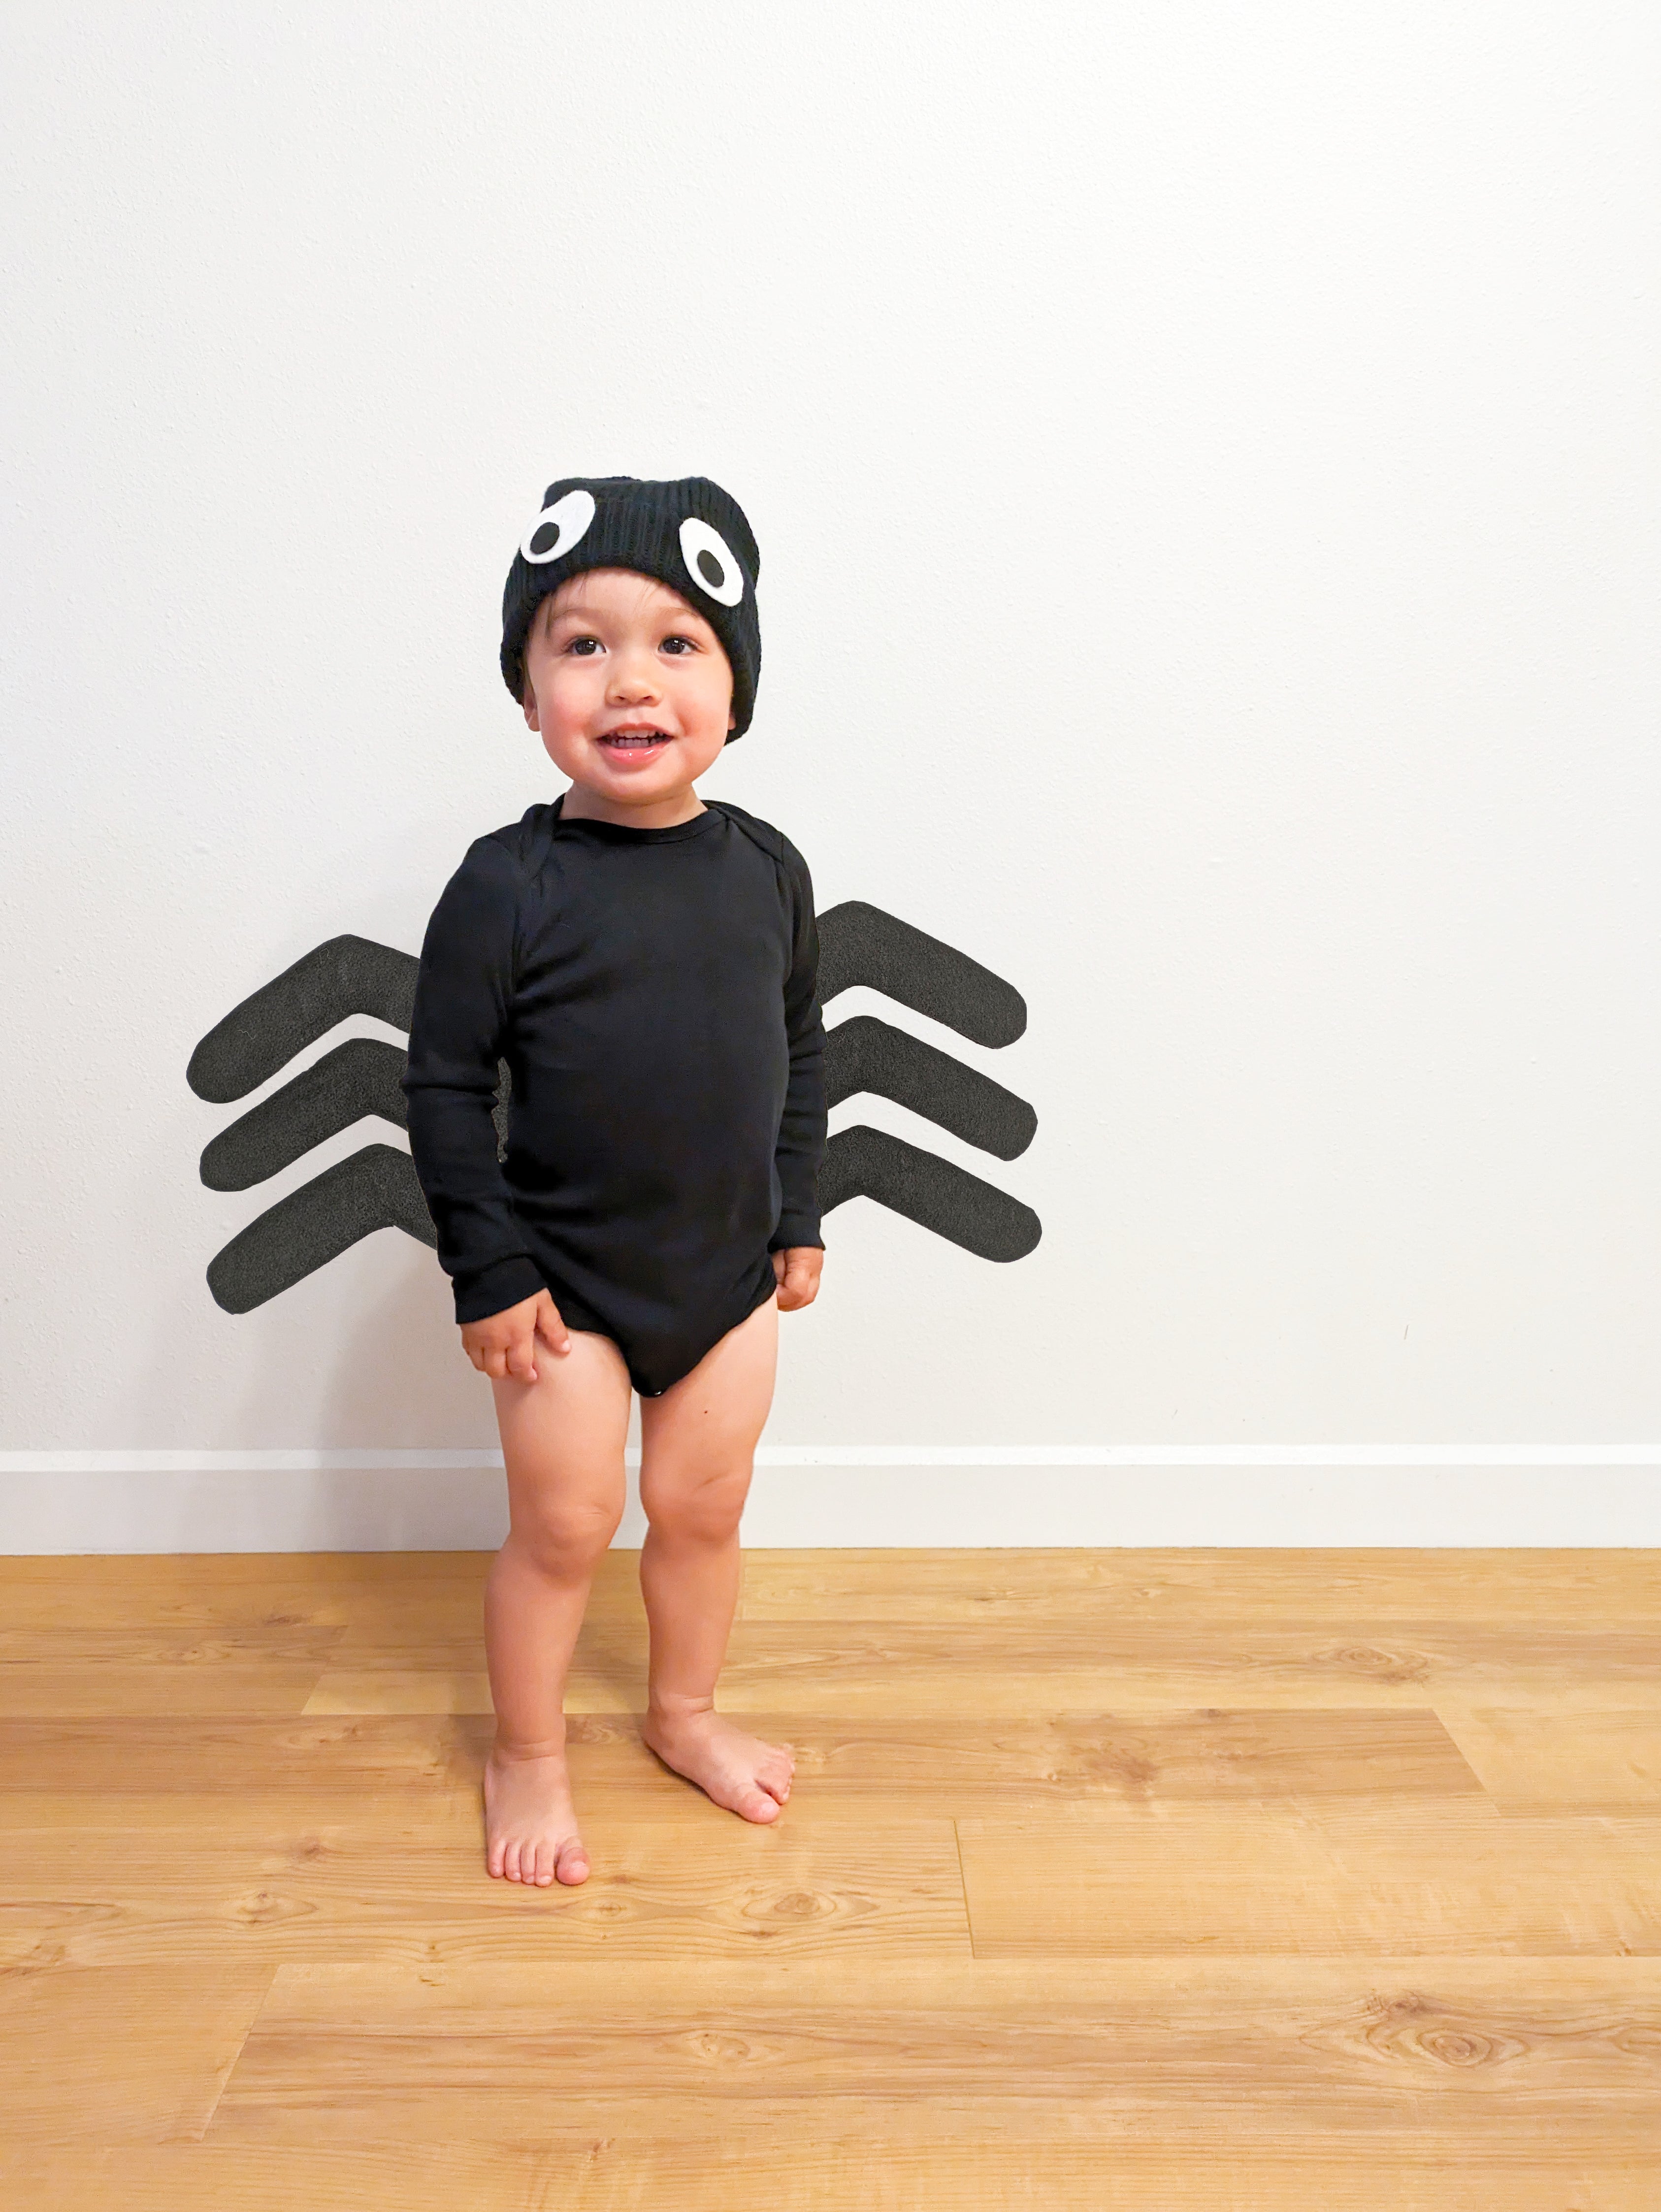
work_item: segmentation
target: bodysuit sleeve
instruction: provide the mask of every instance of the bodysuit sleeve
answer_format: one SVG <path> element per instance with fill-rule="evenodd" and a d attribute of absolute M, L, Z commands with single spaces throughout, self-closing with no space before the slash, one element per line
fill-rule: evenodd
<path fill-rule="evenodd" d="M 437 1258 L 452 1279 L 457 1322 L 481 1319 L 533 1295 L 545 1283 L 525 1242 L 497 1155 L 497 1134 L 492 1115 L 512 993 L 520 870 L 513 853 L 496 836 L 477 839 L 440 896 L 425 933 L 417 980 L 405 1071 L 402 1078 L 412 1161 L 437 1233 Z"/>
<path fill-rule="evenodd" d="M 818 994 L 818 944 L 811 878 L 805 860 L 783 840 L 793 901 L 793 963 L 785 987 L 785 1015 L 789 1048 L 789 1077 L 775 1158 L 782 1194 L 782 1214 L 768 1249 L 776 1251 L 794 1246 L 823 1247 L 817 1181 L 826 1144 L 827 1109 L 823 1061 L 824 1034 Z"/>

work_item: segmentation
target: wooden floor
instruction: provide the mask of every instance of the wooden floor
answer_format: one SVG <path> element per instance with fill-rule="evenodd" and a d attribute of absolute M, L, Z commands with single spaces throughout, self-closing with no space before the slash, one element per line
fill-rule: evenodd
<path fill-rule="evenodd" d="M 612 1552 L 598 1582 L 568 1696 L 575 1789 L 595 1871 L 575 1890 L 493 1883 L 483 1872 L 478 1779 L 490 1726 L 479 1632 L 483 1554 L 0 1560 L 0 2201 L 8 2211 L 283 2212 L 1658 2212 L 1661 2205 L 1661 1554 L 971 1551 L 751 1551 L 720 1704 L 798 1751 L 793 1799 L 776 1827 L 746 1825 L 662 1767 L 637 1741 L 646 1651 L 635 1553 Z"/>

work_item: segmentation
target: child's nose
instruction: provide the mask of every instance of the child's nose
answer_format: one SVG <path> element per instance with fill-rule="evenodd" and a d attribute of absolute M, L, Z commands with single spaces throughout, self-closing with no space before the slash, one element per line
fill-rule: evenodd
<path fill-rule="evenodd" d="M 619 654 L 613 663 L 611 690 L 613 697 L 623 700 L 636 700 L 655 695 L 655 671 L 650 662 Z"/>

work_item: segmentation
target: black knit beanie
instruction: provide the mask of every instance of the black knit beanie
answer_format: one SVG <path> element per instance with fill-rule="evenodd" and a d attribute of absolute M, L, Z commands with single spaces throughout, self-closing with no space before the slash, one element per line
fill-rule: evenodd
<path fill-rule="evenodd" d="M 508 576 L 502 604 L 502 672 L 512 695 L 523 701 L 525 644 L 538 604 L 574 574 L 602 568 L 630 569 L 655 578 L 681 594 L 708 621 L 721 641 L 733 674 L 732 738 L 744 733 L 752 716 L 760 659 L 760 638 L 755 594 L 760 556 L 742 508 L 722 488 L 703 477 L 660 482 L 615 477 L 562 479 L 547 487 L 541 508 L 526 529 Z"/>

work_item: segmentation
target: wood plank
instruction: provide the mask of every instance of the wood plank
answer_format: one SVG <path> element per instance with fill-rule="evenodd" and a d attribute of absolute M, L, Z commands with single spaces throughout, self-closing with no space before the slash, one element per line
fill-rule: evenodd
<path fill-rule="evenodd" d="M 745 1620 L 868 1619 L 939 1624 L 1078 1615 L 1104 1621 L 1324 1620 L 1416 1622 L 1442 1617 L 1596 1626 L 1609 1620 L 1661 1621 L 1661 1553 L 1639 1549 L 1344 1548 L 894 1547 L 746 1547 L 739 1607 Z M 33 1588 L 55 1593 L 74 1619 L 94 1620 L 128 1592 L 174 1604 L 191 1591 L 303 1588 L 313 1593 L 353 1584 L 365 1601 L 377 1589 L 389 1605 L 403 1589 L 482 1590 L 490 1552 L 49 1556 L 0 1559 L 0 1589 L 8 1616 Z M 599 1564 L 593 1597 L 603 1607 L 638 1597 L 638 1547 L 612 1547 Z"/>
<path fill-rule="evenodd" d="M 320 1676 L 316 1664 L 298 1667 L 274 1660 L 267 1663 L 170 1665 L 152 1660 L 131 1663 L 0 1665 L 0 1717 L 7 1719 L 120 1716 L 300 1715 L 305 1711 Z"/>
<path fill-rule="evenodd" d="M 252 1961 L 0 1972 L 0 2081 L 3 2081 L 3 2140 L 13 2153 L 34 2146 L 200 2137 L 271 1980 L 271 1968 Z"/>
<path fill-rule="evenodd" d="M 477 1779 L 491 1737 L 492 1723 L 484 1719 L 141 1715 L 127 1717 L 0 1720 L 0 1792 L 120 1793 L 140 1783 L 147 1793 L 228 1794 L 280 1786 L 320 1791 L 409 1787 L 419 1790 Z"/>
<path fill-rule="evenodd" d="M 954 1805 L 968 1808 L 971 1789 L 1027 1794 L 1299 1794 L 1405 1788 L 1419 1794 L 1470 1788 L 1470 1778 L 1438 1723 L 1423 1711 L 1273 1707 L 1266 1713 L 1148 1710 L 1036 1721 L 926 1717 L 923 1722 L 760 1711 L 745 1717 L 760 1733 L 797 1745 L 800 1775 L 846 1788 L 887 1793 L 910 1777 L 913 1795 L 950 1786 Z M 361 1789 L 477 1779 L 493 1731 L 489 1713 L 465 1716 L 146 1717 L 0 1722 L 0 1794 L 76 1791 L 129 1795 L 141 1778 L 152 1792 L 257 1790 L 265 1784 L 313 1790 Z M 659 1789 L 668 1778 L 639 1744 L 637 1716 L 572 1714 L 568 1729 L 575 1767 L 605 1789 Z"/>
<path fill-rule="evenodd" d="M 747 1621 L 871 1619 L 920 1623 L 1092 1620 L 1105 1626 L 1230 1621 L 1421 1622 L 1439 1619 L 1597 1627 L 1611 1621 L 1661 1622 L 1661 1552 L 1636 1549 L 1261 1549 L 942 1547 L 745 1550 L 739 1616 Z"/>
<path fill-rule="evenodd" d="M 1164 1712 L 1057 1719 L 930 1717 L 911 1720 L 779 1713 L 745 1715 L 746 1726 L 794 1747 L 797 1764 L 791 1805 L 871 1799 L 958 1811 L 1104 1797 L 1129 1801 L 1299 1797 L 1482 1796 L 1482 1786 L 1435 1716 L 1427 1711 L 1274 1711 L 1264 1712 Z M 623 1756 L 625 1732 L 618 1728 L 610 1759 L 597 1741 L 573 1754 L 573 1769 L 594 1790 L 644 1786 L 651 1778 Z"/>
<path fill-rule="evenodd" d="M 225 1823 L 187 1831 L 11 1830 L 0 1838 L 0 1964 L 139 1965 L 190 1958 L 459 1963 L 584 1954 L 725 1960 L 763 1949 L 775 1956 L 902 1956 L 917 1948 L 968 1955 L 969 1937 L 955 1835 L 948 1818 L 815 1819 L 792 1809 L 776 1825 L 750 1824 L 701 1798 L 645 1820 L 603 1808 L 583 1820 L 594 1869 L 586 1884 L 538 1887 L 490 1879 L 484 1869 L 480 1816 L 436 1841 L 419 1821 L 289 1821 L 261 1838 L 230 1842 Z"/>
<path fill-rule="evenodd" d="M 16 1791 L 0 1796 L 0 1880 L 32 1876 L 57 1850 L 82 1849 L 116 1850 L 127 1837 L 185 1838 L 240 1850 L 282 1846 L 287 1839 L 316 1830 L 441 1841 L 470 1841 L 482 1834 L 479 1790 L 474 1778 L 427 1787 L 307 1791 L 304 1787 L 251 1787 L 243 1790 Z"/>
<path fill-rule="evenodd" d="M 694 1962 L 594 1960 L 461 1969 L 283 1966 L 214 2114 L 214 2140 L 574 2142 L 742 2134 L 751 2143 L 808 2129 L 822 2139 L 1112 2140 L 1156 2133 L 1273 2151 L 1282 2137 L 1406 2129 L 1420 2148 L 1457 2144 L 1463 2157 L 1552 2128 L 1582 2155 L 1655 2154 L 1661 2099 L 1661 1965 L 1653 1960 L 1124 1960 L 1086 1984 L 1068 1961 L 914 1958 L 883 1963 L 749 1956 L 712 1975 Z"/>
<path fill-rule="evenodd" d="M 308 1716 L 350 1715 L 485 1715 L 493 1711 L 488 1676 L 482 1664 L 472 1671 L 380 1667 L 359 1670 L 326 1669 L 316 1677 L 304 1709 Z M 631 1710 L 629 1687 L 588 1675 L 576 1657 L 569 1673 L 563 1703 L 567 1717 L 590 1712 L 621 1716 Z"/>
<path fill-rule="evenodd" d="M 116 2212 L 726 2212 L 756 2202 L 800 2212 L 845 2212 L 851 2206 L 926 2208 L 934 2212 L 1652 2212 L 1661 2199 L 1661 2155 L 1609 2160 L 1525 2128 L 1503 2148 L 1350 2133 L 1335 2154 L 1329 2136 L 1299 2141 L 1294 2127 L 1280 2150 L 1232 2146 L 1201 2124 L 1174 2141 L 1034 2138 L 990 2142 L 921 2137 L 869 2142 L 806 2132 L 774 2139 L 753 2129 L 686 2141 L 596 2137 L 570 2148 L 379 2142 L 314 2145 L 270 2141 L 65 2152 L 26 2162 L 0 2154 L 0 2199 L 10 2212 L 65 2212 L 65 2207 L 106 2207 Z"/>
<path fill-rule="evenodd" d="M 74 1601 L 94 1592 L 128 1589 L 173 1595 L 194 1589 L 216 1591 L 273 1583 L 308 1587 L 358 1583 L 406 1584 L 476 1577 L 481 1583 L 492 1553 L 472 1551 L 409 1551 L 9 1555 L 0 1558 L 0 1590 L 57 1586 Z"/>
<path fill-rule="evenodd" d="M 854 1795 L 928 1804 L 937 1812 L 975 1809 L 983 1800 L 1037 1803 L 1059 1797 L 1184 1798 L 1470 1794 L 1480 1785 L 1438 1719 L 1426 1711 L 1282 1710 L 1262 1712 L 1162 1712 L 1044 1720 L 932 1717 L 921 1721 L 780 1712 L 748 1713 L 747 1725 L 796 1749 L 797 1802 Z M 40 1723 L 0 1725 L 0 1824 L 39 1825 L 39 1818 L 9 1799 L 86 1795 L 211 1797 L 221 1792 L 335 1793 L 342 1790 L 476 1788 L 494 1728 L 487 1717 L 368 1717 L 288 1722 L 252 1716 L 204 1729 L 188 1719 L 49 1728 Z M 672 1801 L 689 1789 L 641 1743 L 638 1717 L 572 1714 L 566 1730 L 575 1789 L 587 1800 L 622 1793 Z"/>
<path fill-rule="evenodd" d="M 934 1803 L 948 1812 L 1104 1796 L 1129 1801 L 1339 1796 L 1482 1796 L 1481 1784 L 1436 1717 L 1427 1711 L 1274 1711 L 1264 1712 L 1173 1712 L 1055 1719 L 953 1717 L 898 1720 L 873 1717 L 845 1721 L 814 1714 L 779 1713 L 745 1717 L 768 1739 L 794 1744 L 797 1760 L 792 1803 L 865 1798 Z M 616 1789 L 632 1778 L 618 1758 L 602 1765 L 595 1745 L 582 1770 L 592 1785 Z"/>
<path fill-rule="evenodd" d="M 727 1711 L 952 1716 L 964 1710 L 966 1662 L 976 1666 L 975 1708 L 989 1717 L 1125 1713 L 1159 1709 L 1422 1709 L 1439 1702 L 1661 1711 L 1656 1633 L 1640 1624 L 1582 1629 L 1477 1622 L 1403 1623 L 1375 1632 L 1372 1627 L 1216 1623 L 1001 1625 L 991 1644 L 949 1626 L 852 1620 L 841 1623 L 754 1621 L 735 1625 L 717 1693 Z M 315 1712 L 488 1711 L 490 1703 L 480 1645 L 472 1640 L 447 1647 L 435 1642 L 384 1654 L 374 1668 L 325 1670 L 311 1702 Z M 586 1623 L 569 1680 L 567 1711 L 616 1713 L 644 1709 L 647 1652 L 644 1623 Z"/>
<path fill-rule="evenodd" d="M 1560 1712 L 1546 1709 L 1450 1708 L 1445 1715 L 1449 1731 L 1496 1804 L 1506 1814 L 1612 1814 L 1661 1813 L 1661 1713 L 1651 1711 Z"/>
<path fill-rule="evenodd" d="M 1135 1550 L 1027 1547 L 745 1549 L 739 1610 L 746 1620 L 861 1619 L 924 1624 L 1067 1617 L 1131 1623 L 1299 1620 L 1403 1622 L 1466 1618 L 1587 1626 L 1661 1620 L 1661 1555 L 1653 1551 Z M 239 1601 L 292 1604 L 301 1591 L 318 1619 L 333 1619 L 338 1601 L 392 1620 L 406 1594 L 461 1607 L 481 1597 L 491 1553 L 192 1554 L 0 1559 L 0 1589 L 7 1618 L 87 1622 L 152 1617 L 139 1607 L 233 1607 Z M 599 1565 L 592 1602 L 603 1610 L 638 1608 L 638 1549 L 613 1547 Z"/>
<path fill-rule="evenodd" d="M 12 1584 L 0 1572 L 0 1659 L 63 1658 L 65 1638 L 83 1638 L 89 1654 L 125 1657 L 143 1648 L 143 1638 L 155 1638 L 165 1655 L 182 1662 L 200 1644 L 222 1642 L 236 1648 L 249 1643 L 264 1653 L 285 1649 L 307 1658 L 331 1649 L 344 1627 L 353 1595 L 350 1586 L 282 1581 L 167 1586 L 158 1583 L 108 1584 L 70 1580 Z M 425 1592 L 398 1585 L 405 1611 L 429 1601 Z M 374 1595 L 386 1599 L 386 1588 L 374 1585 Z"/>
<path fill-rule="evenodd" d="M 1278 1956 L 1661 1954 L 1661 1866 L 1652 1822 L 1503 1818 L 1489 1805 L 1446 1797 L 1421 1805 L 1238 1807 L 1068 1805 L 1015 1818 L 968 1817 L 957 1821 L 977 1958 L 1110 1957 L 1202 1953 Z"/>

